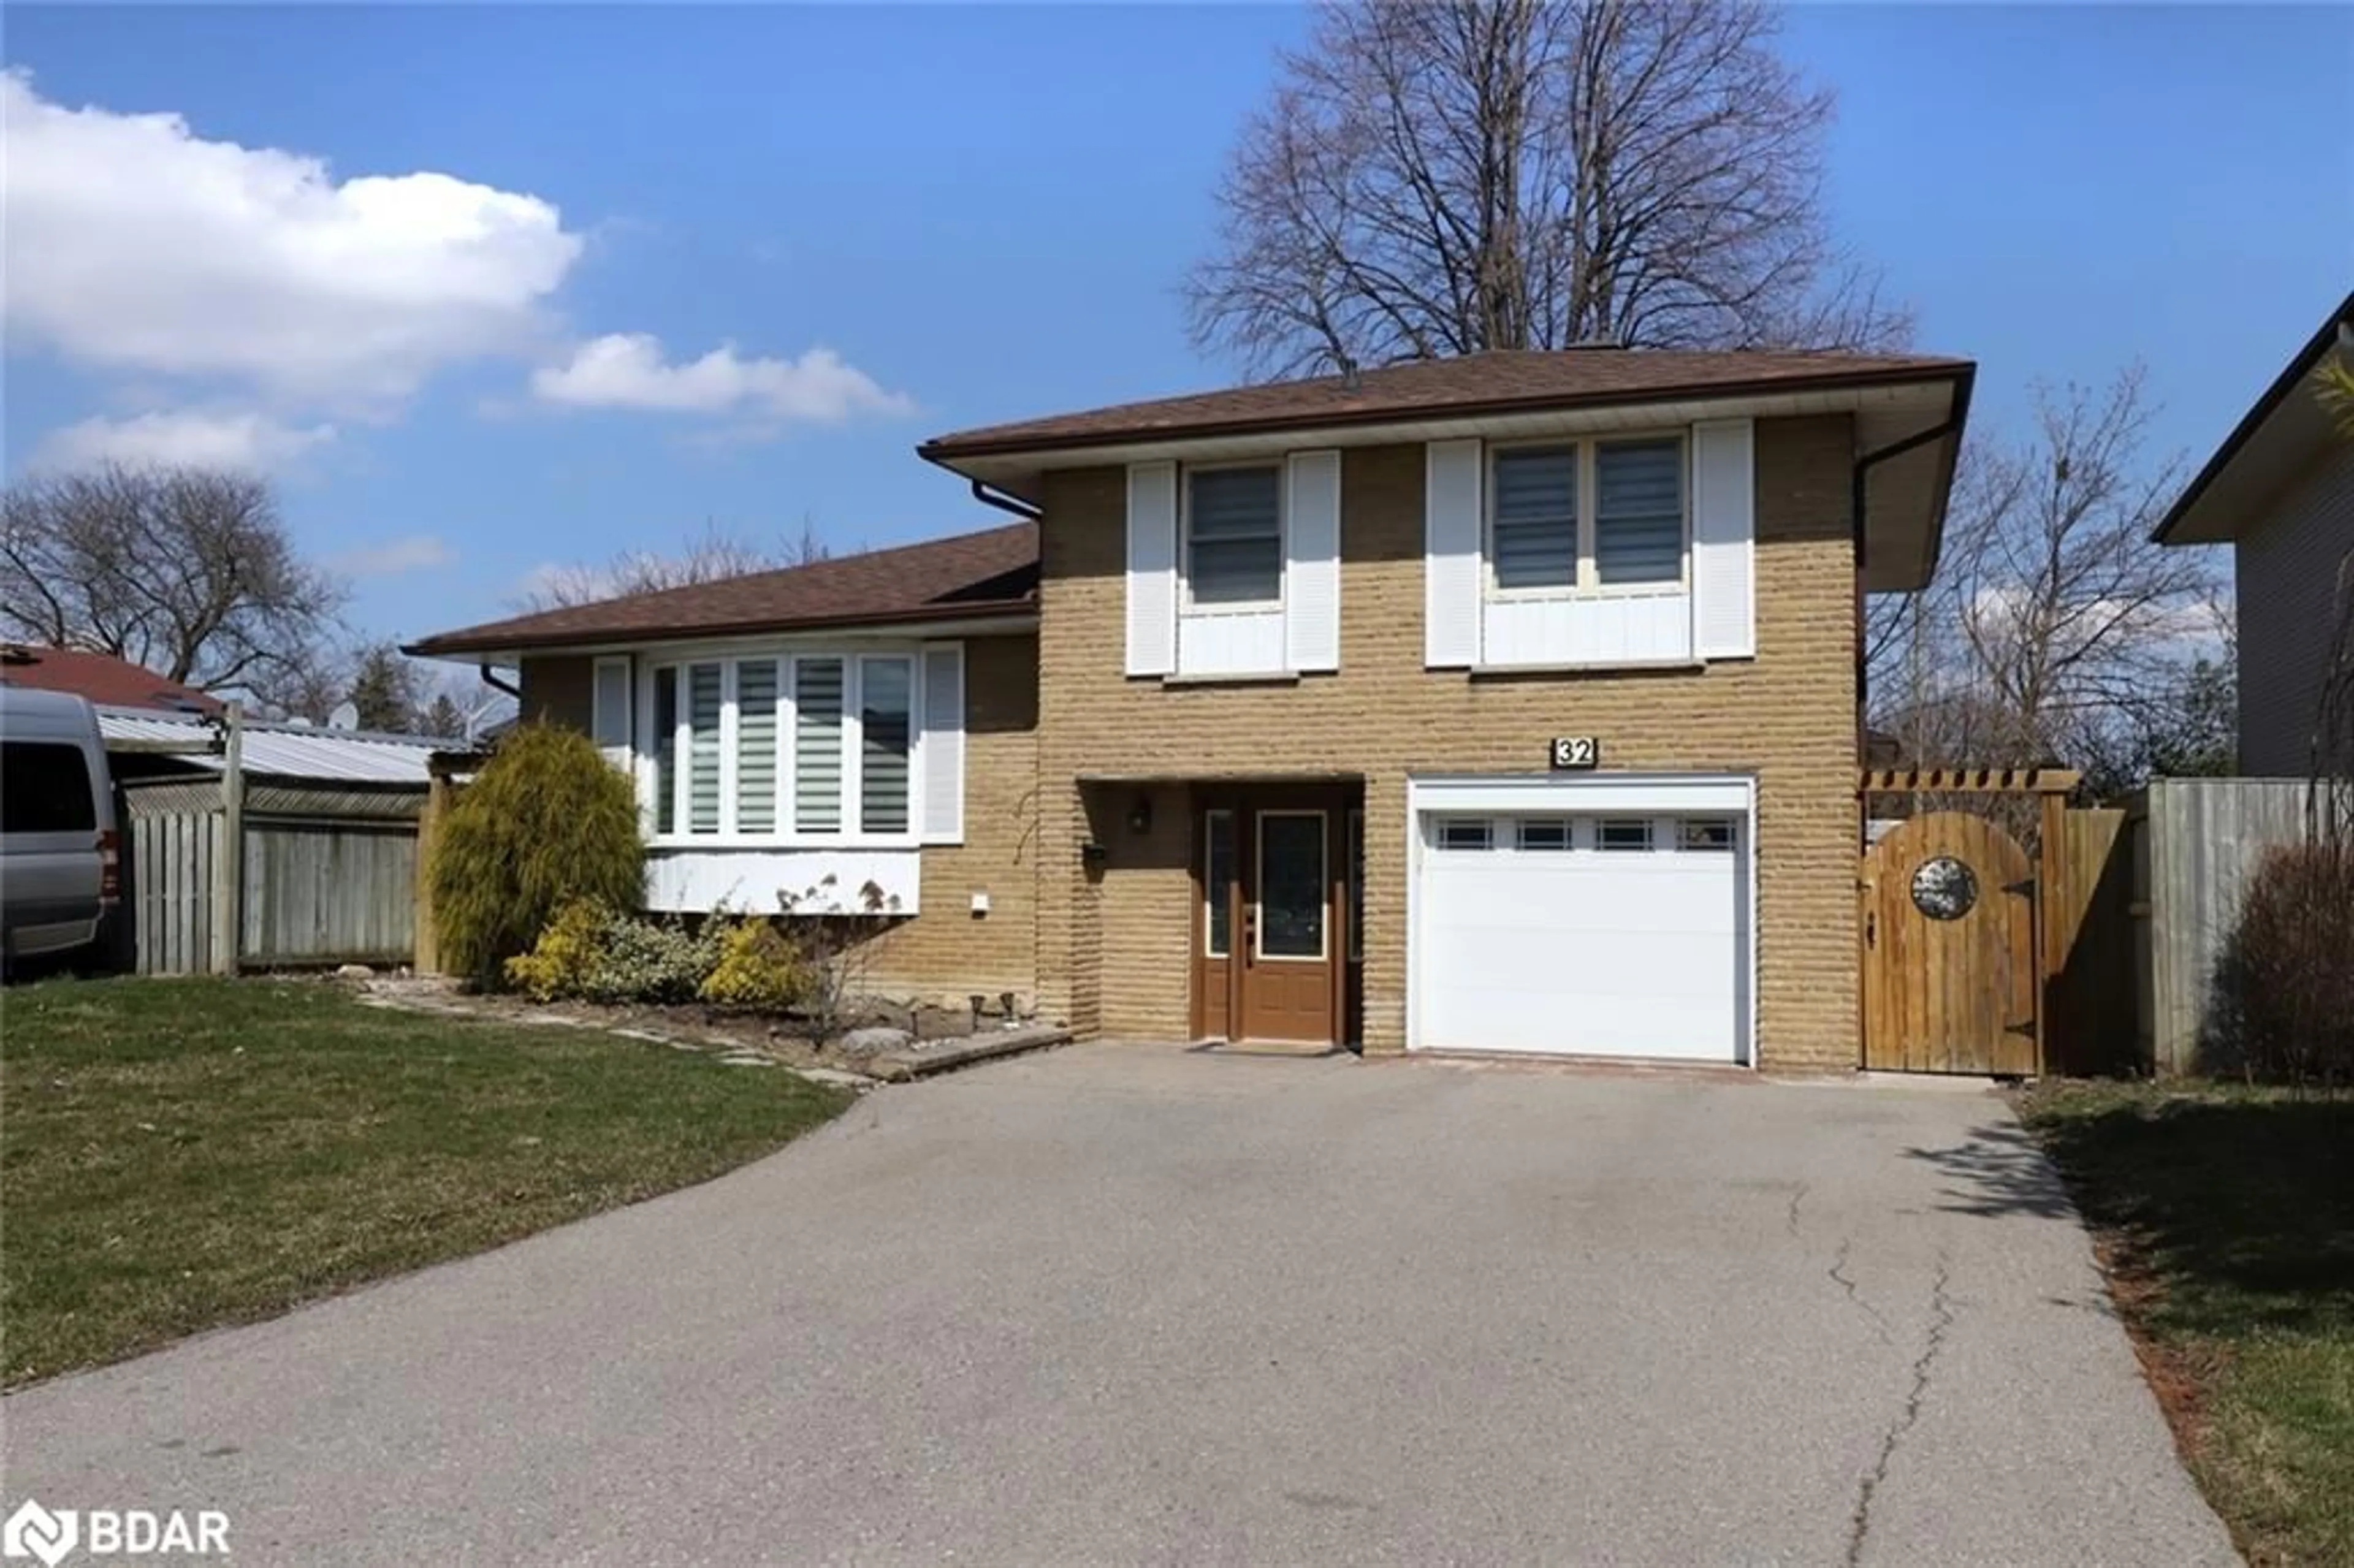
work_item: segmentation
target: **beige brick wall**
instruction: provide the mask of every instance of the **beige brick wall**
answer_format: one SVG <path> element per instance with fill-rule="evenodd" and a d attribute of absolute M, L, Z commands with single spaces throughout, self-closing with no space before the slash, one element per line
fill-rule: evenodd
<path fill-rule="evenodd" d="M 966 719 L 965 842 L 956 846 L 926 846 L 921 852 L 921 894 L 925 913 L 895 926 L 877 946 L 869 980 L 879 989 L 960 1004 L 970 992 L 1036 994 L 1037 909 L 1036 810 L 1037 640 L 1034 634 L 970 640 L 966 643 Z M 971 895 L 986 891 L 991 906 L 984 916 L 970 913 Z"/>
<path fill-rule="evenodd" d="M 965 837 L 962 844 L 926 846 L 920 852 L 923 914 L 894 924 L 873 943 L 865 980 L 876 991 L 958 1003 L 975 991 L 991 997 L 1009 990 L 1029 998 L 1036 994 L 1037 913 L 1036 811 L 1037 639 L 1024 634 L 972 639 L 965 641 L 967 697 Z M 523 712 L 586 729 L 590 718 L 591 660 L 585 656 L 549 656 L 522 661 Z M 985 891 L 991 906 L 985 916 L 970 913 L 971 895 Z"/>
<path fill-rule="evenodd" d="M 1759 777 L 1759 1056 L 1768 1068 L 1850 1069 L 1858 1060 L 1859 981 L 1855 929 L 1855 583 L 1850 520 L 1850 423 L 1836 417 L 1761 422 L 1757 429 L 1759 657 L 1691 672 L 1476 678 L 1423 668 L 1423 450 L 1418 446 L 1350 450 L 1343 459 L 1341 669 L 1290 686 L 1169 686 L 1124 677 L 1124 472 L 1109 468 L 1052 473 L 1045 492 L 1039 744 L 1040 985 L 1048 1007 L 1104 1035 L 1176 1038 L 1187 1032 L 1190 824 L 1182 789 L 1156 790 L 1152 833 L 1140 840 L 1123 822 L 1133 789 L 1076 786 L 1082 774 L 1182 775 L 1345 768 L 1366 778 L 1364 1044 L 1378 1051 L 1403 1046 L 1405 975 L 1406 779 L 1410 771 L 1541 772 L 1552 735 L 1597 734 L 1610 769 L 1742 771 Z M 1110 852 L 1100 871 L 1080 864 L 1078 844 L 1092 832 Z"/>

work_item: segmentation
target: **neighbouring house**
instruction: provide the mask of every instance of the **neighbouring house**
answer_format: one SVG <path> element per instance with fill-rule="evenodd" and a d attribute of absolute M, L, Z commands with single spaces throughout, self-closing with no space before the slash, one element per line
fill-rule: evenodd
<path fill-rule="evenodd" d="M 657 908 L 758 907 L 806 885 L 878 886 L 903 914 L 884 967 L 910 988 L 954 996 L 1015 989 L 1089 1035 L 1611 1055 L 1840 1070 L 1858 1064 L 1861 595 L 1921 587 L 1934 568 L 1974 366 L 1947 357 L 1594 349 L 1480 355 L 1112 408 L 960 432 L 918 449 L 1020 522 L 927 545 L 515 619 L 424 639 L 411 652 L 518 664 L 525 714 L 580 725 L 638 779 L 651 847 L 647 893 Z"/>
<path fill-rule="evenodd" d="M 2312 394 L 2311 377 L 2327 355 L 2354 355 L 2354 295 L 2347 297 L 2297 352 L 2200 471 L 2155 532 L 2158 543 L 2175 546 L 2232 544 L 2236 580 L 2240 772 L 2253 777 L 2303 778 L 2308 776 L 2328 649 L 2345 595 L 2354 590 L 2354 440 L 2333 429 L 2330 415 Z"/>
<path fill-rule="evenodd" d="M 94 705 L 200 715 L 218 713 L 223 704 L 208 694 L 170 680 L 142 665 L 101 652 L 17 643 L 0 643 L 0 684 L 69 693 L 83 697 Z"/>

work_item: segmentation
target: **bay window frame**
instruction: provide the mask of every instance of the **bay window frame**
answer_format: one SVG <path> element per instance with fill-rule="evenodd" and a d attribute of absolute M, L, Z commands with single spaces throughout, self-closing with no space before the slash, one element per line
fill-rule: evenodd
<path fill-rule="evenodd" d="M 704 850 L 915 849 L 925 844 L 927 650 L 944 644 L 897 641 L 836 640 L 825 641 L 692 645 L 639 650 L 631 747 L 645 842 L 649 850 L 664 853 Z M 804 831 L 798 826 L 796 786 L 799 763 L 799 672 L 804 661 L 839 661 L 843 673 L 841 813 L 834 831 Z M 865 669 L 868 660 L 896 659 L 907 670 L 907 822 L 900 832 L 864 831 Z M 778 668 L 775 828 L 748 833 L 739 829 L 740 665 L 772 661 Z M 718 727 L 719 816 L 716 832 L 690 832 L 693 773 L 690 668 L 716 663 L 721 668 L 721 700 Z M 674 681 L 672 789 L 673 832 L 659 832 L 655 796 L 659 782 L 653 720 L 659 683 Z"/>

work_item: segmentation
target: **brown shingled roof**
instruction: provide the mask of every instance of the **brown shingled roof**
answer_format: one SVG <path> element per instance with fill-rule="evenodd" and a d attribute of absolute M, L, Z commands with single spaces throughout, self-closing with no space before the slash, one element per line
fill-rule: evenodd
<path fill-rule="evenodd" d="M 216 697 L 167 678 L 142 665 L 102 652 L 7 642 L 0 645 L 0 684 L 74 694 L 98 705 L 211 714 L 224 705 Z"/>
<path fill-rule="evenodd" d="M 1577 349 L 1555 351 L 1497 351 L 1363 370 L 1351 388 L 1340 376 L 1249 386 L 980 428 L 935 438 L 918 449 L 927 459 L 949 463 L 960 458 L 1064 447 L 1384 421 L 1440 413 L 1456 417 L 1595 403 L 1622 403 L 1907 382 L 1967 374 L 1972 362 L 1946 357 L 1803 352 Z"/>
<path fill-rule="evenodd" d="M 555 609 L 429 636 L 407 647 L 411 654 L 487 653 L 549 646 L 673 640 L 695 636 L 883 624 L 905 624 L 1034 610 L 1039 549 L 1035 524 L 1020 522 L 1002 527 L 790 567 Z"/>

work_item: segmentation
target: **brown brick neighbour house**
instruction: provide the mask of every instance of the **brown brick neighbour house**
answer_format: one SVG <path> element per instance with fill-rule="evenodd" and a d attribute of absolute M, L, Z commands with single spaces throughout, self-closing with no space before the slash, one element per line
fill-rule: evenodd
<path fill-rule="evenodd" d="M 891 936 L 890 974 L 928 992 L 1018 990 L 1092 1035 L 1639 1057 L 1843 1070 L 1858 1061 L 1859 607 L 1862 591 L 1917 587 L 1932 569 L 1973 371 L 1966 360 L 1792 354 L 1581 350 L 1480 355 L 1117 408 L 941 437 L 920 451 L 1025 522 L 955 540 L 445 634 L 418 652 L 520 660 L 526 705 L 588 726 L 640 779 L 655 847 L 649 895 L 675 907 L 830 864 L 889 885 L 916 914 Z"/>

